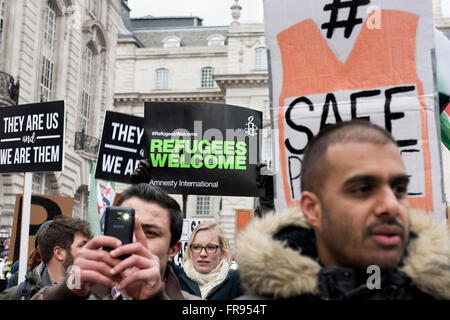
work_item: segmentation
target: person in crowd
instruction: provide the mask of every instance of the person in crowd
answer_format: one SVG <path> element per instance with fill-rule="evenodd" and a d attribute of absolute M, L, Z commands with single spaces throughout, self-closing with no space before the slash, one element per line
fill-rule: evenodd
<path fill-rule="evenodd" d="M 55 285 L 61 282 L 65 279 L 68 267 L 73 264 L 74 258 L 79 251 L 88 241 L 92 236 L 88 223 L 79 219 L 58 216 L 51 222 L 45 225 L 40 231 L 36 239 L 42 261 L 32 271 L 28 272 L 23 282 L 17 286 L 12 287 L 4 291 L 0 295 L 0 299 L 5 300 L 28 300 L 42 288 Z"/>
<path fill-rule="evenodd" d="M 292 208 L 283 213 L 267 214 L 258 219 L 254 219 L 236 241 L 236 256 L 243 288 L 247 294 L 237 299 L 361 299 L 450 299 L 450 235 L 444 223 L 434 220 L 432 213 L 426 213 L 411 207 L 408 198 L 409 177 L 405 169 L 397 143 L 387 131 L 364 120 L 354 120 L 331 125 L 323 129 L 309 142 L 304 154 L 301 172 L 301 196 L 300 207 Z"/>
<path fill-rule="evenodd" d="M 40 255 L 38 244 L 38 237 L 40 233 L 44 228 L 48 224 L 53 220 L 48 220 L 41 224 L 38 229 L 35 236 L 35 246 L 30 255 L 28 259 L 27 273 L 32 270 L 36 267 L 41 263 L 42 259 Z M 11 275 L 9 279 L 7 284 L 7 288 L 13 287 L 18 285 L 18 276 L 19 260 L 16 260 L 13 264 L 11 268 Z"/>
<path fill-rule="evenodd" d="M 238 271 L 231 269 L 230 253 L 230 249 L 228 241 L 221 227 L 216 222 L 206 222 L 201 224 L 193 231 L 189 240 L 187 250 L 183 258 L 183 267 L 178 266 L 172 261 L 172 266 L 180 282 L 182 289 L 191 294 L 210 300 L 224 300 L 233 299 L 243 294 L 240 284 Z M 149 160 L 143 159 L 130 177 L 133 183 L 148 183 L 151 178 L 151 164 Z M 261 164 L 258 168 L 262 168 Z"/>
<path fill-rule="evenodd" d="M 192 294 L 208 300 L 231 300 L 243 294 L 242 288 L 240 288 L 238 271 L 230 268 L 231 264 L 230 257 L 230 247 L 227 239 L 221 227 L 215 221 L 207 221 L 198 225 L 192 233 L 187 246 L 187 250 L 184 255 L 183 260 L 183 267 L 179 267 L 174 264 L 174 269 L 180 282 L 182 289 Z"/>
<path fill-rule="evenodd" d="M 109 236 L 96 236 L 80 250 L 73 263 L 72 274 L 55 286 L 43 288 L 32 299 L 39 300 L 100 299 L 104 300 L 119 299 L 137 299 L 142 300 L 151 299 L 178 300 L 199 298 L 181 290 L 178 280 L 169 264 L 175 255 L 181 249 L 182 216 L 179 204 L 165 192 L 158 188 L 143 183 L 131 186 L 123 191 L 118 201 L 118 206 L 133 208 L 135 212 L 134 242 L 122 245 L 117 238 Z M 104 250 L 98 250 L 104 247 L 114 248 L 111 252 Z M 124 255 L 131 255 L 122 260 L 118 258 Z"/>

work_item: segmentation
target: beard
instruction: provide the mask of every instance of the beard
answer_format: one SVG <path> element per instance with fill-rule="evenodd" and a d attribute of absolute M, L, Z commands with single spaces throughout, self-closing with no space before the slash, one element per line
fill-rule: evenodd
<path fill-rule="evenodd" d="M 65 260 L 63 262 L 63 266 L 65 270 L 68 270 L 69 266 L 73 265 L 74 259 L 73 255 L 72 255 L 70 250 L 67 250 L 67 254 Z"/>

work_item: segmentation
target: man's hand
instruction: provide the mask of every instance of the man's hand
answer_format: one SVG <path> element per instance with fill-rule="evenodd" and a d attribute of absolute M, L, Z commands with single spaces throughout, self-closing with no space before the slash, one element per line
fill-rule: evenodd
<path fill-rule="evenodd" d="M 146 159 L 142 159 L 144 160 L 141 160 L 137 167 L 130 176 L 130 179 L 133 184 L 146 183 L 150 182 L 151 178 L 150 171 L 151 173 L 151 165 L 150 160 Z"/>
<path fill-rule="evenodd" d="M 69 289 L 75 294 L 79 296 L 86 296 L 89 294 L 91 286 L 94 284 L 101 284 L 105 286 L 111 287 L 121 279 L 116 276 L 112 275 L 111 271 L 113 267 L 117 265 L 121 260 L 112 258 L 110 253 L 104 250 L 98 250 L 102 247 L 107 247 L 116 248 L 121 245 L 121 241 L 116 238 L 108 236 L 97 236 L 87 243 L 84 248 L 81 249 L 75 258 L 73 266 L 77 269 L 77 285 L 73 286 L 68 283 Z"/>
<path fill-rule="evenodd" d="M 118 289 L 134 299 L 147 299 L 152 297 L 159 293 L 162 289 L 161 271 L 159 258 L 151 252 L 147 245 L 146 238 L 138 218 L 136 218 L 135 225 L 135 231 L 136 241 L 132 243 L 117 248 L 110 253 L 113 258 L 128 254 L 131 254 L 131 256 L 123 260 L 111 270 L 111 276 L 120 276 L 121 280 L 117 286 Z"/>

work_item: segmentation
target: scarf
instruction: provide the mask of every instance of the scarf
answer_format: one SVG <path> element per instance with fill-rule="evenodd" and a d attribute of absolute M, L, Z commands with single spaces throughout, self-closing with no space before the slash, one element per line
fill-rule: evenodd
<path fill-rule="evenodd" d="M 208 274 L 204 274 L 197 272 L 188 258 L 183 264 L 183 268 L 187 276 L 192 280 L 197 283 L 200 289 L 202 299 L 205 298 L 211 290 L 219 284 L 223 282 L 227 275 L 229 270 L 230 264 L 227 259 L 222 259 L 220 263 L 212 270 Z"/>

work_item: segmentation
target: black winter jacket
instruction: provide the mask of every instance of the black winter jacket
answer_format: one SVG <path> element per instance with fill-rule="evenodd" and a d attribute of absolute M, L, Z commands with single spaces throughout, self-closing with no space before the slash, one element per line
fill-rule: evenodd
<path fill-rule="evenodd" d="M 370 279 L 374 272 L 338 267 L 324 267 L 318 259 L 314 233 L 301 212 L 293 210 L 282 213 L 268 214 L 261 218 L 254 218 L 236 241 L 236 256 L 243 288 L 247 294 L 238 299 L 300 299 L 373 300 L 446 299 L 450 299 L 450 233 L 445 224 L 434 221 L 429 214 L 411 209 L 410 214 L 410 236 L 405 253 L 397 267 L 389 270 L 381 269 L 379 285 L 374 286 Z"/>
<path fill-rule="evenodd" d="M 211 300 L 231 300 L 236 298 L 242 295 L 243 293 L 240 283 L 239 275 L 237 270 L 232 270 L 230 269 L 224 281 L 212 289 L 204 299 Z M 177 266 L 173 263 L 171 265 L 180 283 L 181 289 L 191 294 L 196 296 L 201 297 L 201 293 L 198 284 L 187 276 L 182 267 Z"/>

